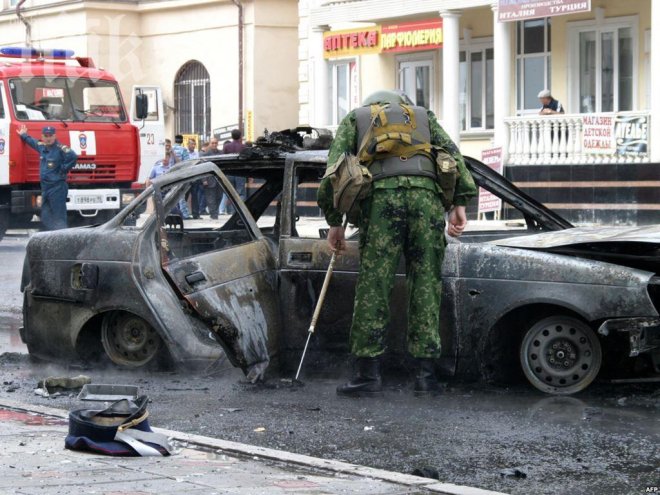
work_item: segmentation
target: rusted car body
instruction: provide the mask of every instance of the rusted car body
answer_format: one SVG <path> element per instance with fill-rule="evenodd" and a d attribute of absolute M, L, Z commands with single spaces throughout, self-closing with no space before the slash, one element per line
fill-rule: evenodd
<path fill-rule="evenodd" d="M 301 212 L 312 207 L 313 199 L 302 195 L 314 191 L 324 171 L 327 151 L 280 152 L 269 150 L 242 156 L 228 155 L 183 164 L 162 177 L 114 219 L 104 225 L 37 234 L 28 243 L 24 275 L 24 327 L 20 334 L 33 355 L 44 359 L 91 360 L 107 355 L 116 365 L 141 367 L 166 354 L 181 367 L 206 365 L 224 354 L 252 380 L 259 379 L 273 358 L 289 369 L 296 367 L 330 258 L 322 227 L 311 235 L 302 233 Z M 447 374 L 471 378 L 499 376 L 502 370 L 522 370 L 533 385 L 549 393 L 571 394 L 589 385 L 604 364 L 629 364 L 632 356 L 645 355 L 645 372 L 660 373 L 660 227 L 577 229 L 476 160 L 467 160 L 476 182 L 504 200 L 504 214 L 523 228 L 466 232 L 460 240 L 448 242 L 443 269 L 442 355 L 437 364 Z M 348 241 L 348 250 L 339 257 L 305 365 L 316 369 L 333 356 L 345 359 L 359 262 L 357 232 Z M 215 229 L 196 221 L 183 221 L 173 210 L 195 181 L 216 180 L 235 205 L 236 212 Z M 397 356 L 404 356 L 406 323 L 405 268 L 402 260 L 392 299 L 389 349 Z M 260 186 L 243 202 L 224 174 L 254 178 Z M 153 212 L 142 213 L 149 201 Z M 267 215 L 273 222 L 264 226 Z"/>

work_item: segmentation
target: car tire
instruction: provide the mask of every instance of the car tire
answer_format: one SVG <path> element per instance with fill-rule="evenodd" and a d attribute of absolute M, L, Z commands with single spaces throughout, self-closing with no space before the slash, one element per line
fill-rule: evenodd
<path fill-rule="evenodd" d="M 160 352 L 163 344 L 162 338 L 158 334 L 146 321 L 135 315 L 128 313 L 109 313 L 103 320 L 101 332 L 102 345 L 109 359 L 116 365 L 123 368 L 139 368 L 145 366 L 156 359 Z"/>
<path fill-rule="evenodd" d="M 592 383 L 599 371 L 602 363 L 602 352 L 600 343 L 596 334 L 586 323 L 574 317 L 556 315 L 542 319 L 531 326 L 523 338 L 520 350 L 520 363 L 525 376 L 532 385 L 543 392 L 560 395 L 569 395 L 583 390 Z"/>

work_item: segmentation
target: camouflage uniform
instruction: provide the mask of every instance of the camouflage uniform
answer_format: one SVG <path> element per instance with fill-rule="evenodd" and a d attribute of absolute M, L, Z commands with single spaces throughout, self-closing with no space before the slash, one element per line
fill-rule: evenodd
<path fill-rule="evenodd" d="M 395 273 L 401 253 L 405 256 L 408 287 L 408 349 L 413 358 L 436 358 L 440 352 L 439 319 L 440 309 L 441 269 L 445 245 L 444 230 L 445 224 L 440 187 L 432 178 L 420 176 L 396 176 L 374 181 L 370 196 L 361 203 L 360 238 L 360 273 L 358 278 L 350 342 L 351 352 L 358 357 L 373 358 L 385 352 L 385 331 L 389 321 L 389 301 L 395 278 Z M 454 206 L 465 206 L 470 198 L 476 195 L 476 188 L 458 149 L 438 123 L 432 112 L 428 111 L 432 144 L 441 146 L 456 158 L 459 174 L 453 202 Z M 334 163 L 343 152 L 357 154 L 358 138 L 355 112 L 351 112 L 341 122 L 329 152 L 328 163 Z M 333 206 L 331 182 L 326 178 L 321 182 L 318 193 L 318 202 L 330 226 L 342 226 L 342 216 Z"/>

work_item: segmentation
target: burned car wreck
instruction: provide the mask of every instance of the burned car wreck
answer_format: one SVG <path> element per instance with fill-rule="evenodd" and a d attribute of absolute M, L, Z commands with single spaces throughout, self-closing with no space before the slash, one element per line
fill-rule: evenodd
<path fill-rule="evenodd" d="M 289 151 L 266 146 L 239 155 L 224 155 L 183 163 L 153 181 L 153 185 L 112 220 L 102 225 L 36 234 L 28 242 L 22 287 L 24 294 L 24 326 L 20 333 L 31 354 L 39 358 L 60 361 L 108 359 L 119 366 L 136 368 L 167 359 L 182 367 L 208 366 L 224 354 L 252 380 L 261 378 L 270 363 L 294 370 L 307 336 L 307 329 L 331 255 L 326 242 L 327 226 L 315 203 L 315 192 L 325 168 L 327 151 Z M 497 228 L 470 231 L 448 244 L 443 267 L 442 354 L 437 366 L 447 374 L 472 379 L 490 379 L 521 371 L 536 388 L 549 393 L 570 394 L 589 386 L 603 366 L 635 373 L 660 373 L 660 226 L 629 228 L 576 228 L 476 160 L 466 159 L 477 184 L 503 199 L 506 222 L 492 222 Z M 345 361 L 359 261 L 357 231 L 352 232 L 346 253 L 340 255 L 304 366 L 313 368 L 334 355 Z M 217 218 L 185 219 L 176 214 L 176 204 L 199 183 L 216 185 L 232 200 L 234 213 Z M 392 299 L 392 327 L 406 329 L 405 296 L 405 266 L 401 262 Z M 226 177 L 234 175 L 251 179 L 247 200 L 241 199 Z M 404 356 L 405 334 L 389 331 L 389 352 Z"/>

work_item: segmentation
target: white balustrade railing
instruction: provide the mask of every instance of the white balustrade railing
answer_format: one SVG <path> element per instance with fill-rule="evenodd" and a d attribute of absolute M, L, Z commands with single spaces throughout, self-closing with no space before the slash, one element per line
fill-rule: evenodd
<path fill-rule="evenodd" d="M 649 112 L 624 112 L 620 113 L 591 114 L 587 117 L 583 114 L 541 115 L 505 118 L 505 123 L 508 134 L 508 157 L 507 164 L 513 165 L 542 164 L 619 163 L 638 163 L 650 161 L 649 124 L 650 116 Z M 600 121 L 594 120 L 590 123 L 589 116 L 612 124 L 599 125 Z M 590 139 L 591 132 L 595 137 Z"/>

